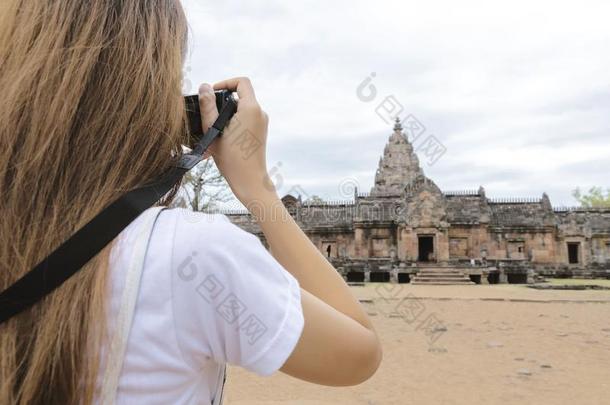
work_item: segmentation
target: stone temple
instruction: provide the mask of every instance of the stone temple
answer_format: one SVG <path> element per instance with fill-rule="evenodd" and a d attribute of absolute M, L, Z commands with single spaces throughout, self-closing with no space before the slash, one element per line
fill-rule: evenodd
<path fill-rule="evenodd" d="M 380 160 L 373 186 L 369 193 L 354 192 L 353 201 L 303 202 L 301 196 L 287 195 L 281 199 L 289 212 L 319 250 L 350 281 L 405 282 L 441 284 L 531 283 L 540 277 L 597 277 L 610 278 L 610 208 L 554 208 L 545 192 L 540 198 L 519 198 L 495 199 L 487 197 L 483 187 L 472 191 L 443 192 L 430 178 L 425 176 L 413 147 L 397 121 Z M 231 221 L 244 229 L 258 235 L 265 244 L 264 235 L 248 212 L 224 211 Z"/>

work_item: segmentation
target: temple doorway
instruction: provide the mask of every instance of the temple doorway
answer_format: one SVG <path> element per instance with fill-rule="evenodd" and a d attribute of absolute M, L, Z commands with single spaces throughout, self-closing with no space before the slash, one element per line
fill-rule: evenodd
<path fill-rule="evenodd" d="M 576 242 L 574 243 L 567 243 L 569 264 L 578 264 L 579 262 L 579 251 L 580 243 Z"/>
<path fill-rule="evenodd" d="M 418 237 L 418 261 L 423 262 L 429 262 L 434 261 L 434 237 L 431 235 L 422 235 Z"/>

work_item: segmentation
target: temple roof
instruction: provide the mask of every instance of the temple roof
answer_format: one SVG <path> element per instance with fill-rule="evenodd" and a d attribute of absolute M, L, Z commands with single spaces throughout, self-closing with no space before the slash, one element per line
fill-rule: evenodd
<path fill-rule="evenodd" d="M 540 203 L 517 203 L 513 204 L 507 203 L 490 203 L 489 205 L 492 214 L 491 219 L 491 224 L 497 226 L 536 226 L 541 227 L 547 225 L 547 214 L 552 213 L 545 210 L 545 207 Z"/>
<path fill-rule="evenodd" d="M 490 213 L 488 208 L 479 195 L 461 195 L 459 196 L 445 196 L 446 200 L 446 205 L 447 219 L 450 223 L 471 224 L 477 224 L 483 222 L 489 222 Z"/>

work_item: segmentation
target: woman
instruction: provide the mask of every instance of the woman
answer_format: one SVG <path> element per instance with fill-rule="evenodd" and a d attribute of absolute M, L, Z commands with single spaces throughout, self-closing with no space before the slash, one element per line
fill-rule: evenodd
<path fill-rule="evenodd" d="M 215 84 L 214 88 L 236 91 L 240 98 L 238 111 L 223 135 L 209 150 L 237 198 L 252 211 L 268 242 L 272 254 L 252 235 L 231 224 L 225 216 L 190 213 L 180 209 L 163 210 L 157 218 L 148 245 L 134 313 L 116 394 L 116 403 L 210 403 L 218 387 L 218 377 L 225 363 L 236 364 L 265 376 L 279 370 L 297 378 L 319 384 L 341 386 L 362 383 L 376 371 L 381 359 L 380 342 L 368 318 L 337 272 L 288 216 L 268 177 L 265 156 L 268 119 L 258 103 L 249 80 L 240 77 Z M 36 0 L 4 0 L 0 6 L 0 216 L 0 290 L 4 290 L 116 198 L 164 173 L 185 143 L 185 120 L 181 89 L 183 56 L 186 48 L 187 24 L 178 0 Z M 109 345 L 139 224 L 150 210 L 140 216 L 82 270 L 32 308 L 0 325 L 0 404 L 64 404 L 99 403 Z M 217 114 L 212 87 L 203 84 L 199 91 L 205 126 L 210 126 Z M 240 136 L 248 136 L 260 146 L 249 158 L 242 156 Z"/>

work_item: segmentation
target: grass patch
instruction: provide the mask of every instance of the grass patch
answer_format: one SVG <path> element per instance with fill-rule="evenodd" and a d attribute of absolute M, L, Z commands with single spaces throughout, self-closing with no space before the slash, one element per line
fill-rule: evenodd
<path fill-rule="evenodd" d="M 596 285 L 606 287 L 610 287 L 610 280 L 600 279 L 547 279 L 547 283 L 553 285 Z"/>

